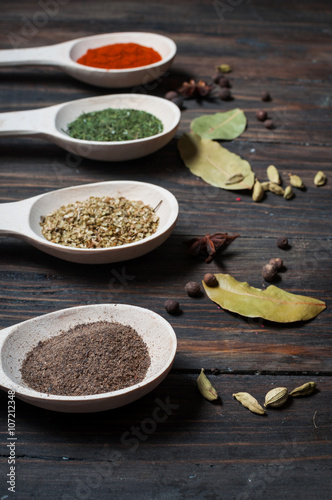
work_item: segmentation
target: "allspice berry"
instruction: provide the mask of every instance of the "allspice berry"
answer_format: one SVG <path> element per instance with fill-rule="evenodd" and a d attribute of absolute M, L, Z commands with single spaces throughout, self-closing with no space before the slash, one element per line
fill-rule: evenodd
<path fill-rule="evenodd" d="M 264 126 L 268 129 L 273 129 L 274 127 L 273 121 L 270 119 L 266 119 L 264 122 Z"/>
<path fill-rule="evenodd" d="M 176 105 L 181 109 L 183 108 L 184 97 L 183 99 L 183 97 L 179 95 L 180 96 L 174 97 L 175 98 L 171 99 L 171 103 L 172 102 Z"/>
<path fill-rule="evenodd" d="M 227 88 L 222 88 L 218 93 L 218 97 L 222 100 L 230 100 L 231 98 L 231 93 L 229 89 Z"/>
<path fill-rule="evenodd" d="M 169 91 L 164 95 L 165 99 L 169 100 L 173 100 L 173 99 L 178 97 L 180 95 L 175 91 Z"/>
<path fill-rule="evenodd" d="M 279 272 L 283 267 L 283 260 L 280 258 L 272 258 L 271 260 L 270 258 L 269 264 L 274 265 L 277 269 Z"/>
<path fill-rule="evenodd" d="M 281 249 L 287 249 L 289 245 L 288 240 L 286 237 L 279 237 L 277 240 L 277 246 Z"/>
<path fill-rule="evenodd" d="M 223 88 L 230 88 L 231 86 L 229 79 L 223 76 L 222 75 L 218 82 L 219 86 Z"/>
<path fill-rule="evenodd" d="M 210 273 L 206 273 L 208 274 L 205 274 L 204 279 L 205 284 L 210 287 L 215 287 L 218 285 L 218 281 L 214 274 Z"/>
<path fill-rule="evenodd" d="M 264 279 L 268 282 L 272 282 L 276 279 L 278 272 L 278 271 L 275 265 L 269 263 L 262 267 L 262 275 Z"/>
<path fill-rule="evenodd" d="M 188 282 L 185 286 L 185 290 L 189 297 L 198 297 L 201 293 L 201 288 L 199 284 L 197 282 L 191 281 L 192 282 Z"/>
<path fill-rule="evenodd" d="M 174 315 L 178 314 L 180 310 L 179 302 L 173 299 L 167 299 L 164 305 L 165 309 L 169 314 Z"/>
<path fill-rule="evenodd" d="M 263 92 L 262 92 L 261 96 L 261 100 L 267 102 L 272 100 L 271 97 L 270 93 L 266 91 L 265 91 Z"/>
<path fill-rule="evenodd" d="M 267 117 L 267 115 L 266 111 L 262 110 L 258 110 L 256 113 L 256 116 L 257 120 L 261 121 L 265 121 Z"/>

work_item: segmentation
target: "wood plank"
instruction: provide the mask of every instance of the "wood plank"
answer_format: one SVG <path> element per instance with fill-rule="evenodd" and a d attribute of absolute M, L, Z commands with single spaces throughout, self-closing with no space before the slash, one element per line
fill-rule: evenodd
<path fill-rule="evenodd" d="M 331 427 L 330 378 L 313 376 L 320 390 L 308 397 L 294 399 L 280 409 L 270 409 L 266 417 L 252 414 L 232 398 L 232 392 L 244 390 L 250 392 L 262 403 L 266 392 L 276 386 L 296 387 L 311 377 L 208 375 L 223 399 L 221 404 L 213 404 L 203 399 L 196 389 L 196 375 L 173 374 L 151 393 L 140 400 L 124 408 L 95 414 L 77 415 L 59 414 L 35 408 L 17 400 L 17 412 L 20 417 L 17 446 L 19 469 L 27 491 L 34 491 L 36 498 L 46 497 L 50 492 L 57 497 L 79 498 L 84 486 L 91 497 L 106 498 L 110 493 L 117 498 L 130 498 L 134 487 L 138 498 L 206 498 L 207 491 L 216 498 L 224 498 L 223 492 L 232 492 L 232 498 L 254 498 L 256 493 L 266 492 L 273 498 L 279 498 L 280 475 L 283 479 L 283 491 L 292 491 L 292 484 L 296 481 L 298 494 L 303 498 L 327 498 L 332 485 L 329 470 L 331 466 Z M 168 406 L 169 416 L 162 422 L 155 422 L 156 408 L 166 402 L 172 406 Z M 158 417 L 166 416 L 159 409 Z"/>

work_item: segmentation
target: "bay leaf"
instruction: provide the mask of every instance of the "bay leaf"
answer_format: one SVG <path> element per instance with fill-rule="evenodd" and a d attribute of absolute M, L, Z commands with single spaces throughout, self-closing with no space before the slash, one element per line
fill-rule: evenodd
<path fill-rule="evenodd" d="M 202 139 L 199 135 L 192 133 L 184 133 L 178 141 L 178 147 L 181 157 L 185 164 L 193 174 L 201 178 L 206 182 L 214 186 L 229 190 L 236 190 L 251 189 L 254 183 L 254 174 L 249 163 L 236 154 L 232 153 L 218 143 L 209 139 Z M 242 180 L 238 182 L 230 184 L 225 183 L 235 175 L 240 175 Z"/>
<path fill-rule="evenodd" d="M 264 290 L 252 287 L 246 282 L 239 282 L 234 278 L 227 274 L 215 274 L 219 286 L 213 288 L 208 286 L 203 282 L 204 287 L 208 297 L 213 301 L 225 309 L 242 315 L 248 317 L 259 317 L 271 321 L 283 323 L 293 322 L 303 320 L 308 320 L 316 316 L 326 308 L 325 303 L 320 300 L 287 292 L 273 285 L 270 286 Z"/>
<path fill-rule="evenodd" d="M 231 140 L 237 138 L 243 133 L 246 127 L 247 121 L 245 114 L 241 109 L 237 108 L 226 112 L 211 114 L 213 115 L 203 115 L 194 119 L 191 123 L 191 130 L 203 138 L 208 139 Z"/>

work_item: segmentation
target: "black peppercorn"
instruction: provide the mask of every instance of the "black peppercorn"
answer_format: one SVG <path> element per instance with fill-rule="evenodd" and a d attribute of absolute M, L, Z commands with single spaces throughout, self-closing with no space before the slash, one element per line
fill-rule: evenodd
<path fill-rule="evenodd" d="M 283 267 L 283 260 L 280 258 L 272 258 L 271 260 L 270 258 L 269 264 L 274 265 L 277 269 L 279 272 Z"/>
<path fill-rule="evenodd" d="M 269 92 L 265 91 L 263 92 L 262 92 L 261 96 L 261 100 L 267 102 L 272 100 L 270 95 Z"/>
<path fill-rule="evenodd" d="M 256 116 L 259 121 L 265 121 L 267 117 L 267 115 L 266 111 L 262 110 L 260 110 L 256 112 Z"/>
<path fill-rule="evenodd" d="M 192 282 L 188 282 L 185 286 L 185 290 L 187 294 L 191 297 L 198 297 L 201 293 L 201 289 L 200 285 L 196 282 L 190 281 Z"/>
<path fill-rule="evenodd" d="M 179 313 L 180 309 L 179 302 L 176 302 L 178 301 L 171 299 L 167 299 L 164 305 L 166 311 L 170 314 L 175 315 Z"/>
<path fill-rule="evenodd" d="M 218 281 L 214 274 L 210 273 L 206 273 L 208 274 L 205 274 L 204 279 L 205 284 L 210 287 L 215 287 L 218 285 Z"/>
<path fill-rule="evenodd" d="M 230 90 L 226 88 L 222 88 L 218 93 L 218 97 L 222 100 L 230 100 L 232 96 Z"/>
<path fill-rule="evenodd" d="M 274 265 L 269 263 L 262 267 L 262 275 L 264 279 L 268 282 L 272 282 L 276 279 L 278 272 L 277 267 Z"/>
<path fill-rule="evenodd" d="M 271 119 L 266 119 L 264 122 L 264 126 L 268 129 L 273 129 L 274 127 L 273 123 Z"/>
<path fill-rule="evenodd" d="M 288 239 L 285 237 L 281 237 L 277 239 L 277 246 L 282 249 L 287 249 L 289 245 L 288 243 Z"/>

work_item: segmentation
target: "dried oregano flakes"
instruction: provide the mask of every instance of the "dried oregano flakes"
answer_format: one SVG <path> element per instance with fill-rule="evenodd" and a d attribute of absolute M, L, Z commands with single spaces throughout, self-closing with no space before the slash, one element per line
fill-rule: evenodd
<path fill-rule="evenodd" d="M 159 218 L 151 207 L 140 201 L 129 200 L 123 197 L 114 198 L 108 197 L 91 197 L 89 199 L 62 206 L 47 216 L 42 216 L 40 224 L 42 228 L 42 233 L 45 238 L 53 243 L 71 247 L 91 249 L 114 247 L 139 241 L 154 234 L 158 228 Z"/>

